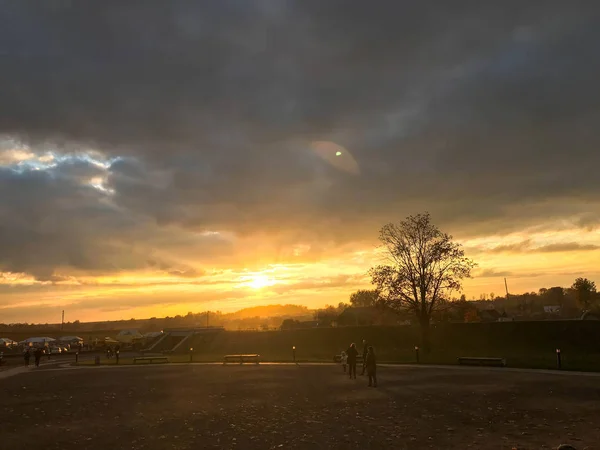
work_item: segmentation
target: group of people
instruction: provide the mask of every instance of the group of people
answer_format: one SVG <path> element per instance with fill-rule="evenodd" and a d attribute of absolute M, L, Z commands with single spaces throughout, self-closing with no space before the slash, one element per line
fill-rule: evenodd
<path fill-rule="evenodd" d="M 38 347 L 34 349 L 27 348 L 24 353 L 24 357 L 25 365 L 29 366 L 30 362 L 31 355 L 33 354 L 36 368 L 40 366 L 40 361 L 45 352 L 42 348 Z M 50 358 L 50 353 L 48 353 L 48 358 Z"/>
<path fill-rule="evenodd" d="M 364 376 L 366 370 L 369 380 L 369 386 L 377 387 L 376 366 L 376 360 L 374 348 L 367 343 L 366 340 L 363 340 L 363 361 L 361 376 Z M 357 349 L 355 343 L 352 343 L 349 348 L 341 353 L 341 361 L 345 374 L 347 366 L 348 368 L 349 379 L 356 379 L 356 375 L 357 359 L 359 354 Z"/>

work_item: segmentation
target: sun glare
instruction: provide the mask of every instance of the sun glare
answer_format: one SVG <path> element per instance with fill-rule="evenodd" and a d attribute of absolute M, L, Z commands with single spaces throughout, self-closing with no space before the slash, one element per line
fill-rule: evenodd
<path fill-rule="evenodd" d="M 275 281 L 265 275 L 254 275 L 249 277 L 246 285 L 254 289 L 261 289 L 275 284 Z"/>

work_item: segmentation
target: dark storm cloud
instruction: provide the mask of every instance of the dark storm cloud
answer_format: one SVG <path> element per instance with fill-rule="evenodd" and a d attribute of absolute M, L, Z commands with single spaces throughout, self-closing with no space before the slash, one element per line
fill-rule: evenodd
<path fill-rule="evenodd" d="M 4 2 L 0 14 L 0 132 L 41 150 L 50 143 L 59 149 L 87 146 L 121 159 L 111 166 L 106 185 L 115 190 L 113 205 L 121 214 L 99 205 L 97 197 L 72 184 L 60 193 L 39 175 L 21 174 L 3 187 L 30 192 L 27 220 L 36 225 L 52 210 L 56 197 L 74 196 L 81 209 L 65 211 L 56 224 L 68 224 L 63 238 L 73 243 L 50 248 L 39 260 L 68 260 L 79 266 L 88 265 L 90 235 L 81 231 L 89 214 L 98 218 L 104 237 L 119 235 L 126 220 L 152 220 L 158 228 L 178 226 L 193 230 L 230 230 L 242 235 L 269 232 L 284 244 L 303 242 L 343 242 L 374 237 L 381 223 L 427 209 L 439 223 L 463 234 L 502 232 L 569 214 L 582 214 L 585 202 L 597 195 L 598 119 L 600 60 L 597 55 L 599 7 L 592 2 L 536 1 L 481 2 L 331 1 L 257 1 L 253 2 L 111 1 Z M 310 150 L 310 142 L 331 140 L 347 148 L 361 171 L 357 174 L 337 170 Z M 552 200 L 551 206 L 512 211 L 515 204 L 537 204 Z M 14 268 L 38 264 L 21 256 L 12 258 Z M 124 267 L 144 265 L 125 257 Z M 100 255 L 110 251 L 110 246 L 96 245 Z M 60 249 L 79 248 L 71 257 Z M 39 201 L 32 193 L 47 189 Z M 223 240 L 223 251 L 233 251 Z"/>
<path fill-rule="evenodd" d="M 89 180 L 105 172 L 90 162 L 66 160 L 46 170 L 27 170 L 20 172 L 10 168 L 0 168 L 0 271 L 23 272 L 31 274 L 40 281 L 58 282 L 67 279 L 55 273 L 57 269 L 78 269 L 81 274 L 102 274 L 148 268 L 160 270 L 175 276 L 201 276 L 203 272 L 169 256 L 169 243 L 177 243 L 178 238 L 171 233 L 157 230 L 154 222 L 134 215 L 114 205 L 107 194 L 90 185 Z M 193 240 L 198 251 L 210 252 L 214 246 L 211 237 Z M 167 245 L 155 245 L 166 241 Z"/>

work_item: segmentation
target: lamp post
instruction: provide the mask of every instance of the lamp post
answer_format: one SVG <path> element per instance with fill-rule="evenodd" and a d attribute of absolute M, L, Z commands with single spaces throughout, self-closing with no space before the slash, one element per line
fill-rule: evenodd
<path fill-rule="evenodd" d="M 293 355 L 293 360 L 295 364 L 296 362 L 296 347 L 294 346 L 292 347 Z"/>
<path fill-rule="evenodd" d="M 116 363 L 118 366 L 119 362 L 120 355 L 120 351 L 118 348 L 115 352 Z"/>
<path fill-rule="evenodd" d="M 416 362 L 418 363 L 420 362 L 419 355 L 419 347 L 417 346 L 415 346 L 415 348 Z"/>
<path fill-rule="evenodd" d="M 190 347 L 190 363 L 193 362 L 193 347 Z"/>

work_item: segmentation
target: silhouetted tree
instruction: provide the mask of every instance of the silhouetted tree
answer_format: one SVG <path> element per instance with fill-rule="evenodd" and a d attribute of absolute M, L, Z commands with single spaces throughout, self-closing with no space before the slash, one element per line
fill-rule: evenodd
<path fill-rule="evenodd" d="M 298 320 L 290 319 L 284 319 L 282 323 L 280 328 L 282 329 L 280 330 L 290 330 L 295 329 L 299 326 L 299 322 Z"/>
<path fill-rule="evenodd" d="M 342 302 L 339 302 L 337 307 L 338 313 L 342 313 L 346 308 L 350 307 L 350 305 L 346 303 Z"/>
<path fill-rule="evenodd" d="M 328 306 L 325 308 L 316 310 L 314 314 L 313 318 L 319 322 L 319 326 L 326 327 L 330 327 L 336 321 L 339 314 L 337 309 L 332 306 Z"/>
<path fill-rule="evenodd" d="M 377 290 L 358 290 L 350 295 L 350 302 L 353 307 L 369 307 L 376 306 L 379 296 Z"/>
<path fill-rule="evenodd" d="M 595 302 L 596 298 L 596 286 L 594 282 L 586 278 L 579 277 L 575 281 L 571 287 L 571 288 L 575 294 L 577 301 L 581 307 L 587 310 L 591 308 Z"/>
<path fill-rule="evenodd" d="M 450 298 L 451 292 L 461 290 L 462 280 L 470 275 L 475 263 L 464 256 L 464 251 L 459 244 L 452 242 L 452 237 L 440 231 L 430 220 L 430 215 L 426 213 L 408 217 L 398 224 L 387 224 L 381 229 L 380 236 L 389 264 L 374 267 L 369 272 L 384 304 L 397 310 L 410 309 L 419 320 L 422 336 L 422 345 L 425 351 L 429 351 L 430 347 L 429 331 L 431 316 L 442 298 Z"/>

